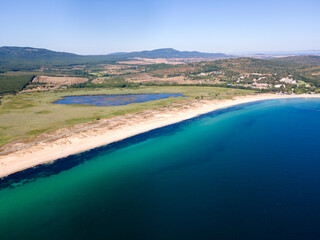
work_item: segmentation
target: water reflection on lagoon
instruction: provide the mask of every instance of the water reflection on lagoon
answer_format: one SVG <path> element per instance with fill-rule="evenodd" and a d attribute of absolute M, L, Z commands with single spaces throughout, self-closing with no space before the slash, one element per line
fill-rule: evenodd
<path fill-rule="evenodd" d="M 58 104 L 81 104 L 85 105 L 106 106 L 117 106 L 126 105 L 132 103 L 140 103 L 155 100 L 163 99 L 171 97 L 184 97 L 184 95 L 183 94 L 173 93 L 161 93 L 157 94 L 141 94 L 119 95 L 100 95 L 72 96 L 68 96 L 53 103 Z"/>

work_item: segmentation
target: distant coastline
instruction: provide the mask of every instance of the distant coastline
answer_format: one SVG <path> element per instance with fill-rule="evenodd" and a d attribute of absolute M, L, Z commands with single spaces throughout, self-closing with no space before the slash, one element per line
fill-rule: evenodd
<path fill-rule="evenodd" d="M 185 104 L 168 108 L 164 108 L 153 110 L 148 110 L 135 114 L 129 114 L 122 116 L 109 119 L 100 120 L 98 124 L 87 123 L 87 127 L 79 129 L 82 131 L 75 131 L 56 138 L 49 139 L 46 141 L 27 145 L 15 151 L 9 151 L 3 152 L 0 156 L 0 178 L 38 165 L 46 163 L 65 157 L 105 145 L 145 132 L 172 124 L 220 109 L 236 105 L 264 100 L 292 98 L 320 98 L 320 94 L 308 95 L 291 95 L 269 94 L 259 94 L 255 95 L 240 96 L 232 99 L 216 100 L 202 100 L 189 102 Z"/>

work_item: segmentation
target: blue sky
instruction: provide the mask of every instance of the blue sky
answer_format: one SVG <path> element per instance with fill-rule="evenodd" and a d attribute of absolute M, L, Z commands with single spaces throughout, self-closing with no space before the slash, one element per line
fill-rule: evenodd
<path fill-rule="evenodd" d="M 72 52 L 82 54 L 102 54 L 121 51 L 136 51 L 171 47 L 180 50 L 194 50 L 208 52 L 253 52 L 276 51 L 314 50 L 320 50 L 320 0 L 268 0 L 263 1 L 239 0 L 200 0 L 194 1 L 184 0 L 172 1 L 166 0 L 137 0 L 133 1 L 125 0 L 110 1 L 84 0 L 0 0 L 0 46 L 26 46 L 46 48 L 52 50 Z"/>

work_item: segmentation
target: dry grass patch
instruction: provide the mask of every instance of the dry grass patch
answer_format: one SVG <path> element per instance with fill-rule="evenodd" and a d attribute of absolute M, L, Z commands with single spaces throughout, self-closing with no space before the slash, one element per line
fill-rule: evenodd
<path fill-rule="evenodd" d="M 89 80 L 85 78 L 73 77 L 56 77 L 42 76 L 38 76 L 34 78 L 33 83 L 42 83 L 56 85 L 54 86 L 70 85 L 87 82 Z"/>

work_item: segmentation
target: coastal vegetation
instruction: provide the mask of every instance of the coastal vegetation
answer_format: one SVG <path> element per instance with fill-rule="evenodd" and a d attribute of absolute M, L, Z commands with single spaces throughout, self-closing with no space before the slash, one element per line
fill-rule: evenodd
<path fill-rule="evenodd" d="M 173 103 L 199 99 L 221 99 L 251 93 L 271 92 L 286 93 L 320 93 L 320 56 L 303 56 L 285 57 L 270 59 L 260 59 L 244 57 L 235 57 L 218 54 L 207 54 L 196 52 L 180 52 L 173 49 L 164 49 L 131 53 L 121 53 L 97 56 L 82 56 L 74 54 L 49 51 L 45 49 L 2 47 L 0 51 L 0 95 L 1 99 L 0 112 L 0 146 L 21 139 L 30 140 L 42 133 L 50 132 L 80 123 L 85 123 L 105 118 L 156 108 L 169 106 Z M 142 103 L 136 103 L 123 106 L 101 107 L 77 105 L 60 105 L 52 103 L 64 96 L 106 94 L 136 94 L 138 93 L 181 93 L 187 97 L 170 98 Z"/>
<path fill-rule="evenodd" d="M 244 95 L 254 93 L 254 91 L 248 90 L 221 88 L 216 87 L 168 86 L 140 86 L 133 88 L 87 88 L 59 90 L 47 92 L 33 92 L 15 95 L 7 95 L 3 97 L 0 107 L 0 147 L 15 140 L 24 139 L 28 142 L 38 135 L 45 132 L 49 132 L 80 123 L 84 123 L 125 114 L 139 112 L 148 109 L 160 108 L 170 106 L 174 103 L 181 103 L 192 100 L 199 99 L 219 99 L 230 98 L 233 96 Z M 141 103 L 137 103 L 121 106 L 116 106 L 102 107 L 82 105 L 64 105 L 52 103 L 65 96 L 113 94 L 141 94 L 144 93 L 182 93 L 185 97 L 169 98 Z"/>

